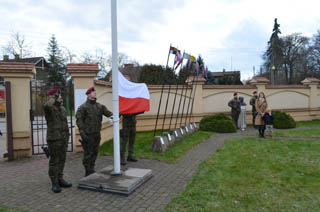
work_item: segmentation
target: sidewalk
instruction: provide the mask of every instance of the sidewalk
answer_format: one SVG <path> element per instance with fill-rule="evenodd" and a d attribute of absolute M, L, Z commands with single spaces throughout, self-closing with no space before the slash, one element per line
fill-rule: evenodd
<path fill-rule="evenodd" d="M 139 211 L 161 211 L 171 200 L 175 195 L 182 191 L 197 169 L 198 165 L 216 152 L 223 144 L 225 139 L 235 137 L 252 136 L 256 135 L 254 129 L 250 128 L 246 131 L 229 134 L 217 134 L 192 149 L 179 163 L 171 164 L 153 160 L 141 159 L 136 163 L 129 163 L 127 166 L 131 167 L 152 169 L 153 173 L 153 177 L 134 192 L 129 197 L 77 189 L 79 179 L 83 177 L 84 173 L 84 169 L 82 165 L 82 153 L 72 153 L 68 154 L 65 170 L 65 179 L 73 183 L 73 187 L 68 189 L 64 189 L 60 194 L 56 194 L 51 191 L 51 185 L 47 174 L 48 168 L 48 160 L 43 156 L 33 156 L 32 158 L 11 162 L 0 162 L 0 205 L 15 207 L 32 212 L 95 212 L 126 211 L 130 212 Z M 97 162 L 96 169 L 98 170 L 108 165 L 113 165 L 113 160 L 111 156 L 99 156 Z"/>

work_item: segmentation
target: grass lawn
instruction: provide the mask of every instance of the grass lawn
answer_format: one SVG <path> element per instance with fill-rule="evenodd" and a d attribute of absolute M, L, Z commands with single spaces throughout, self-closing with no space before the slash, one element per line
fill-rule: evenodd
<path fill-rule="evenodd" d="M 228 212 L 233 211 L 308 211 L 319 211 L 320 205 L 320 141 L 291 140 L 271 139 L 243 138 L 227 140 L 222 148 L 208 160 L 202 163 L 199 167 L 196 173 L 183 192 L 174 198 L 164 210 L 166 212 L 177 211 L 188 211 L 192 212 L 203 211 L 209 212 L 214 211 Z"/>
<path fill-rule="evenodd" d="M 178 162 L 190 149 L 205 140 L 209 138 L 214 133 L 210 132 L 198 131 L 182 140 L 176 142 L 173 146 L 169 147 L 166 152 L 160 153 L 151 152 L 152 143 L 153 139 L 153 131 L 146 132 L 137 132 L 135 144 L 134 148 L 135 152 L 134 151 L 134 156 L 138 158 L 145 158 L 158 160 L 170 163 Z M 105 143 L 101 146 L 100 145 L 99 154 L 104 155 L 108 155 L 113 154 L 113 144 L 112 140 Z"/>
<path fill-rule="evenodd" d="M 279 136 L 294 137 L 319 137 L 320 140 L 320 128 L 313 128 L 313 129 L 295 130 L 280 130 L 282 131 L 275 130 L 274 133 L 275 136 Z"/>
<path fill-rule="evenodd" d="M 27 211 L 23 211 L 19 210 L 6 207 L 2 206 L 0 206 L 0 212 L 25 212 Z"/>
<path fill-rule="evenodd" d="M 310 126 L 320 126 L 320 120 L 314 120 L 312 121 L 303 121 L 297 122 L 297 127 Z"/>

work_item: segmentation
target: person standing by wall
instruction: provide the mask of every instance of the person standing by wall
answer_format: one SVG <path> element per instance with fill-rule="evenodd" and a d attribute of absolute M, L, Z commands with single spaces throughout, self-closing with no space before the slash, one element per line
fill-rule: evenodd
<path fill-rule="evenodd" d="M 266 98 L 264 93 L 262 92 L 260 92 L 256 101 L 256 107 L 257 113 L 255 121 L 255 123 L 259 132 L 259 136 L 260 138 L 264 138 L 264 134 L 265 128 L 264 122 L 262 118 L 264 115 L 268 106 Z"/>
<path fill-rule="evenodd" d="M 103 115 L 107 117 L 112 117 L 113 114 L 103 105 L 97 102 L 96 101 L 96 92 L 93 86 L 86 91 L 87 101 L 79 107 L 76 113 L 76 120 L 79 130 L 81 138 L 82 145 L 84 152 L 83 160 L 83 164 L 85 168 L 85 177 L 95 172 L 94 169 L 100 143 L 101 136 L 100 132 L 102 124 L 102 117 Z"/>
<path fill-rule="evenodd" d="M 49 156 L 49 176 L 52 182 L 52 191 L 56 193 L 61 192 L 61 187 L 67 188 L 72 186 L 72 184 L 67 182 L 63 179 L 63 172 L 66 159 L 66 154 L 68 146 L 69 134 L 69 130 L 67 118 L 66 111 L 62 104 L 61 89 L 50 89 L 48 92 L 49 98 L 48 102 L 45 103 L 43 107 L 45 113 L 45 117 L 47 124 L 47 140 Z"/>
<path fill-rule="evenodd" d="M 257 114 L 256 109 L 256 108 L 255 104 L 258 97 L 257 95 L 257 91 L 254 91 L 253 94 L 253 96 L 250 100 L 250 104 L 252 107 L 252 122 L 254 128 L 255 126 L 255 118 Z"/>
<path fill-rule="evenodd" d="M 231 107 L 231 115 L 236 127 L 238 127 L 238 120 L 241 109 L 240 108 L 240 102 L 238 98 L 238 94 L 236 91 L 234 94 L 234 98 L 228 102 L 228 106 Z"/>

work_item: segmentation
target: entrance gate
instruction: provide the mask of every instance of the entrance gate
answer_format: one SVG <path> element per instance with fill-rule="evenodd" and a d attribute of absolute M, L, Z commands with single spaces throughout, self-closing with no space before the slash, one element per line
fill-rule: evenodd
<path fill-rule="evenodd" d="M 47 147 L 46 137 L 47 127 L 43 109 L 43 105 L 47 102 L 49 98 L 47 92 L 52 88 L 60 88 L 62 91 L 63 104 L 66 109 L 68 121 L 69 130 L 70 134 L 68 145 L 68 152 L 73 152 L 74 136 L 74 122 L 73 115 L 74 111 L 73 84 L 68 82 L 68 86 L 64 87 L 54 86 L 47 86 L 43 81 L 39 80 L 31 80 L 30 85 L 30 100 L 31 104 L 30 115 L 31 126 L 32 144 L 32 155 L 44 154 L 42 147 Z"/>

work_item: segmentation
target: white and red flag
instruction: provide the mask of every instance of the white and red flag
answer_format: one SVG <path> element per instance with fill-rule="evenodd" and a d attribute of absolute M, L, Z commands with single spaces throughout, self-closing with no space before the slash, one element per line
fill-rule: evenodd
<path fill-rule="evenodd" d="M 126 114 L 130 114 L 141 113 L 147 111 L 149 111 L 150 107 L 150 97 L 148 89 L 146 84 L 144 83 L 135 83 L 128 80 L 124 77 L 120 71 L 118 73 L 118 78 L 119 82 L 118 84 L 119 92 L 119 113 Z"/>

